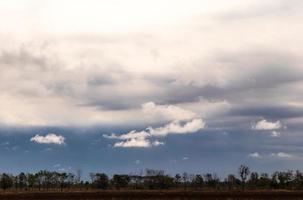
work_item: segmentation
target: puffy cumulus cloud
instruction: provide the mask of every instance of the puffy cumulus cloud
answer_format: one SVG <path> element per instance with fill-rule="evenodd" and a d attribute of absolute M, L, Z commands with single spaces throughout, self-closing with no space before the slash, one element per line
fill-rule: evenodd
<path fill-rule="evenodd" d="M 30 141 L 42 144 L 49 144 L 64 145 L 65 143 L 65 138 L 63 136 L 54 134 L 55 133 L 50 133 L 46 135 L 45 136 L 37 135 L 36 135 L 30 139 Z"/>
<path fill-rule="evenodd" d="M 136 138 L 143 139 L 149 136 L 149 133 L 145 131 L 138 132 L 134 130 L 122 135 L 118 135 L 114 134 L 108 135 L 104 134 L 103 136 L 106 138 L 111 139 L 115 139 L 128 140 L 134 138 Z"/>
<path fill-rule="evenodd" d="M 154 128 L 151 127 L 147 128 L 147 129 L 151 136 L 160 137 L 164 137 L 168 135 L 169 134 L 185 134 L 192 133 L 196 132 L 205 127 L 205 122 L 201 119 L 193 119 L 193 120 L 186 122 L 183 126 L 179 121 L 175 121 L 168 124 L 162 127 Z"/>
<path fill-rule="evenodd" d="M 125 134 L 119 135 L 114 134 L 108 135 L 104 134 L 103 137 L 110 139 L 112 139 L 123 140 L 120 142 L 116 142 L 113 147 L 144 147 L 144 148 L 148 147 L 164 145 L 164 142 L 159 141 L 154 139 L 157 138 L 162 138 L 168 136 L 166 135 L 181 134 L 188 134 L 196 132 L 204 128 L 205 126 L 205 122 L 201 119 L 193 119 L 191 120 L 183 123 L 179 121 L 174 121 L 161 127 L 154 128 L 150 127 L 143 131 L 139 131 L 139 132 L 134 130 L 129 132 Z"/>
<path fill-rule="evenodd" d="M 172 105 L 157 105 L 153 102 L 149 102 L 142 105 L 142 118 L 146 118 L 152 121 L 156 118 L 157 120 L 162 121 L 171 121 L 171 122 L 159 127 L 154 128 L 150 126 L 142 131 L 138 131 L 134 130 L 124 134 L 120 135 L 114 134 L 108 135 L 104 134 L 103 137 L 110 139 L 123 140 L 115 143 L 113 147 L 127 147 L 125 148 L 134 147 L 142 147 L 142 148 L 165 145 L 163 141 L 158 141 L 156 138 L 162 138 L 172 134 L 188 134 L 196 132 L 204 128 L 205 124 L 204 119 L 198 118 L 198 114 L 197 114 L 187 109 Z"/>
<path fill-rule="evenodd" d="M 257 130 L 274 130 L 282 128 L 282 125 L 280 121 L 272 122 L 267 121 L 266 119 L 263 119 L 259 121 L 254 125 L 253 124 L 252 129 Z"/>
<path fill-rule="evenodd" d="M 276 138 L 280 137 L 281 136 L 281 132 L 277 130 L 287 127 L 283 127 L 282 123 L 279 120 L 275 122 L 271 122 L 266 120 L 267 119 L 263 119 L 257 122 L 251 127 L 253 130 L 264 131 L 265 133 L 269 133 L 271 137 Z"/>
<path fill-rule="evenodd" d="M 261 155 L 257 152 L 252 153 L 248 154 L 249 159 L 250 158 L 252 158 L 256 159 L 261 158 Z"/>
<path fill-rule="evenodd" d="M 150 141 L 140 137 L 141 138 L 134 138 L 128 139 L 125 141 L 118 142 L 114 144 L 114 147 L 122 147 L 126 148 L 133 147 L 141 147 L 145 148 L 147 147 L 151 147 L 151 145 Z"/>
<path fill-rule="evenodd" d="M 142 148 L 146 148 L 154 146 L 159 146 L 164 145 L 164 142 L 159 142 L 161 141 L 156 140 L 152 142 L 148 139 L 143 137 L 138 137 L 140 138 L 131 138 L 120 142 L 116 142 L 114 145 L 114 147 L 133 148 L 131 147 Z"/>
<path fill-rule="evenodd" d="M 148 102 L 144 104 L 143 103 L 142 108 L 144 115 L 152 118 L 156 118 L 170 121 L 173 120 L 186 120 L 191 119 L 198 116 L 197 115 L 197 114 L 189 110 L 183 109 L 177 106 L 173 105 L 157 105 L 153 102 Z"/>

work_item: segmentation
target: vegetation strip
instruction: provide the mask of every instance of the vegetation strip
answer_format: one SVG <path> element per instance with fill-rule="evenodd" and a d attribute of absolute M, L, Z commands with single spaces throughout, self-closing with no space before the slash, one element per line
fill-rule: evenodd
<path fill-rule="evenodd" d="M 104 173 L 90 173 L 90 181 L 81 179 L 81 172 L 79 171 L 76 175 L 72 173 L 62 173 L 43 170 L 36 173 L 21 173 L 15 176 L 11 174 L 4 173 L 0 174 L 0 184 L 1 188 L 0 192 L 6 193 L 17 192 L 58 192 L 81 191 L 123 190 L 141 191 L 150 190 L 164 190 L 191 191 L 221 191 L 268 190 L 275 190 L 279 191 L 284 190 L 303 190 L 303 172 L 296 170 L 280 171 L 274 172 L 271 176 L 266 173 L 262 173 L 252 172 L 246 165 L 241 165 L 238 169 L 238 176 L 231 174 L 221 180 L 215 173 L 195 174 L 184 173 L 173 176 L 165 174 L 163 170 L 157 170 L 147 169 L 144 175 L 140 174 L 115 174 L 111 177 Z M 196 194 L 193 192 L 190 194 Z"/>

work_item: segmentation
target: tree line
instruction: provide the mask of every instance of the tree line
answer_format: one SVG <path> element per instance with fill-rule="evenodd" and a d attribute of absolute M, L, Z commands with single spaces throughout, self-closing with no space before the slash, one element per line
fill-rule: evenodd
<path fill-rule="evenodd" d="M 0 184 L 2 191 L 11 190 L 18 190 L 27 191 L 36 190 L 43 191 L 54 190 L 58 191 L 69 190 L 81 190 L 98 189 L 102 190 L 113 189 L 117 190 L 124 189 L 173 189 L 196 190 L 233 190 L 256 189 L 278 189 L 299 190 L 303 189 L 303 172 L 299 171 L 300 170 L 277 171 L 271 174 L 254 172 L 253 173 L 248 166 L 242 165 L 238 168 L 238 175 L 230 174 L 225 178 L 221 179 L 214 173 L 197 174 L 185 173 L 179 173 L 172 176 L 165 174 L 163 170 L 146 169 L 144 174 L 115 174 L 110 177 L 104 173 L 89 173 L 90 181 L 85 181 L 81 180 L 81 172 L 79 171 L 75 174 L 71 173 L 42 170 L 36 173 L 27 173 L 21 172 L 20 174 L 16 175 L 5 173 L 0 173 Z"/>

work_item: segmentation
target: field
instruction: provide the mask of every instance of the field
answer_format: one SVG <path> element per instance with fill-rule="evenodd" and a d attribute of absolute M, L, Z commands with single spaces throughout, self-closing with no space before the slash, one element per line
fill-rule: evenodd
<path fill-rule="evenodd" d="M 126 191 L 100 191 L 78 192 L 8 192 L 0 194 L 0 199 L 7 200 L 75 200 L 73 199 L 80 200 L 103 200 L 101 199 L 108 200 L 120 200 L 125 199 L 129 200 L 150 199 L 159 199 L 188 200 L 196 200 L 200 199 L 211 200 L 219 199 L 238 200 L 263 200 L 268 199 L 272 200 L 277 199 L 277 200 L 292 199 L 303 199 L 303 191 L 237 191 L 227 192 L 193 191 L 132 191 L 128 190 Z"/>

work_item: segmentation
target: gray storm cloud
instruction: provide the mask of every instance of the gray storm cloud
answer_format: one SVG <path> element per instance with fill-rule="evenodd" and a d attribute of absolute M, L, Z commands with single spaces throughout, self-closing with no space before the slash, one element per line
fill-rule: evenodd
<path fill-rule="evenodd" d="M 157 1 L 148 8 L 137 1 L 132 2 L 145 12 L 138 13 L 140 9 L 131 11 L 132 6 L 124 5 L 122 11 L 130 20 L 120 24 L 123 19 L 108 12 L 96 12 L 105 6 L 100 2 L 93 5 L 88 3 L 83 5 L 79 0 L 70 7 L 70 16 L 64 16 L 63 7 L 69 4 L 67 0 L 62 4 L 56 1 L 51 5 L 37 5 L 39 11 L 27 15 L 26 9 L 20 4 L 20 15 L 25 16 L 26 23 L 22 25 L 17 19 L 11 18 L 18 26 L 8 26 L 6 30 L 0 29 L 1 46 L 0 51 L 0 123 L 5 125 L 56 126 L 122 125 L 162 127 L 167 132 L 171 132 L 172 127 L 183 128 L 194 119 L 207 121 L 208 128 L 241 126 L 251 129 L 250 124 L 261 117 L 286 124 L 290 122 L 299 124 L 303 120 L 302 89 L 303 71 L 301 66 L 302 60 L 300 53 L 303 45 L 301 20 L 303 16 L 301 1 L 255 1 L 249 4 L 242 1 L 226 1 L 218 0 L 211 3 L 196 1 L 178 1 L 174 9 Z M 98 14 L 82 16 L 78 10 L 84 6 L 91 9 L 91 13 Z M 2 1 L 2 9 L 15 10 L 8 1 Z M 4 24 L 12 14 L 5 12 L 0 21 Z M 45 8 L 56 8 L 57 15 L 52 17 Z M 151 18 L 159 5 L 162 9 L 155 18 Z M 111 24 L 104 19 L 105 15 L 115 23 Z M 184 124 L 179 124 L 173 120 L 188 121 Z M 174 10 L 179 12 L 179 16 L 174 16 Z M 40 17 L 42 10 L 46 19 Z M 189 10 L 183 11 L 186 4 Z M 96 26 L 96 22 L 104 25 Z M 155 128 L 150 130 L 161 132 Z M 141 141 L 143 146 L 148 145 Z"/>

